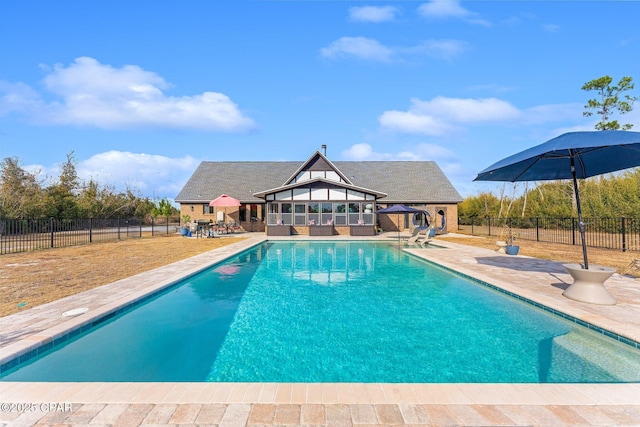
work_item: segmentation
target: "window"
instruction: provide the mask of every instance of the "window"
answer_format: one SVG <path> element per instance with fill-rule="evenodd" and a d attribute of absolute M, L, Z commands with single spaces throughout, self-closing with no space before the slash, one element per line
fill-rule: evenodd
<path fill-rule="evenodd" d="M 293 200 L 309 200 L 309 196 L 310 192 L 309 188 L 304 187 L 302 188 L 295 188 L 291 191 L 293 191 Z"/>
<path fill-rule="evenodd" d="M 329 192 L 327 188 L 324 188 L 321 187 L 317 188 L 312 188 L 310 194 L 310 199 L 313 200 L 328 200 L 329 198 Z"/>
<path fill-rule="evenodd" d="M 365 225 L 373 225 L 374 222 L 373 205 L 372 203 L 363 203 L 363 211 L 362 218 L 364 222 Z"/>
<path fill-rule="evenodd" d="M 346 204 L 344 203 L 335 203 L 334 205 L 335 219 L 335 225 L 340 225 L 344 226 L 347 225 Z"/>
<path fill-rule="evenodd" d="M 298 203 L 294 205 L 295 218 L 294 216 L 294 225 L 302 225 L 302 226 L 306 225 L 306 204 Z"/>
<path fill-rule="evenodd" d="M 279 204 L 275 203 L 269 203 L 268 205 L 267 224 L 270 225 L 274 225 L 278 224 L 278 220 L 280 220 L 279 215 Z"/>
<path fill-rule="evenodd" d="M 281 216 L 282 224 L 285 225 L 292 225 L 292 204 L 290 203 L 282 203 L 281 206 Z"/>
<path fill-rule="evenodd" d="M 322 209 L 321 222 L 324 225 L 331 224 L 333 220 L 333 204 L 331 203 L 324 202 L 321 206 Z"/>
<path fill-rule="evenodd" d="M 360 220 L 360 203 L 349 203 L 348 206 L 348 219 L 349 225 L 358 225 L 358 221 Z"/>
<path fill-rule="evenodd" d="M 342 188 L 330 188 L 329 191 L 329 199 L 338 201 L 342 200 L 346 200 L 346 189 Z"/>
<path fill-rule="evenodd" d="M 308 217 L 307 219 L 309 223 L 320 224 L 319 205 L 319 203 L 315 202 L 311 202 L 307 204 L 308 208 Z"/>

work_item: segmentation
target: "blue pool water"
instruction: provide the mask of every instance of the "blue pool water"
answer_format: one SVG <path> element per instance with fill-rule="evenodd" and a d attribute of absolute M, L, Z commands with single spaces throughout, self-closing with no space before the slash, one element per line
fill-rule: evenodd
<path fill-rule="evenodd" d="M 454 274 L 402 252 L 396 244 L 356 242 L 268 242 L 188 279 L 183 283 L 69 341 L 0 375 L 4 381 L 239 381 L 290 382 L 640 382 L 640 351 Z"/>

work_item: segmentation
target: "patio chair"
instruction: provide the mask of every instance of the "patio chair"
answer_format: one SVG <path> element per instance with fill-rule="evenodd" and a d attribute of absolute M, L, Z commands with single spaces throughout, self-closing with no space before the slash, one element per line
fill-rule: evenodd
<path fill-rule="evenodd" d="M 234 233 L 242 231 L 242 227 L 234 220 L 232 220 L 228 225 L 229 231 L 230 229 L 232 233 Z"/>
<path fill-rule="evenodd" d="M 224 222 L 222 221 L 218 221 L 216 226 L 215 229 L 216 233 L 221 234 L 224 232 L 225 233 L 227 233 L 228 230 Z"/>

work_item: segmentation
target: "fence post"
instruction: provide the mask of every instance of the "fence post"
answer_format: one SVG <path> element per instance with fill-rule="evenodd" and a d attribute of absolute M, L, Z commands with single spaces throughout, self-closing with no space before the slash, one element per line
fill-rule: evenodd
<path fill-rule="evenodd" d="M 139 236 L 141 239 L 142 235 L 142 219 L 140 219 L 139 226 Z"/>
<path fill-rule="evenodd" d="M 154 236 L 154 219 L 152 216 L 151 221 L 151 233 L 152 231 L 151 235 Z"/>
<path fill-rule="evenodd" d="M 118 240 L 122 239 L 121 238 L 120 233 L 120 219 L 118 216 L 117 221 L 117 232 Z"/>
<path fill-rule="evenodd" d="M 89 242 L 92 243 L 92 218 L 89 218 Z"/>
<path fill-rule="evenodd" d="M 486 219 L 487 219 L 488 227 L 488 235 L 491 236 L 491 218 L 487 216 Z"/>
<path fill-rule="evenodd" d="M 54 225 L 53 221 L 53 217 L 50 217 L 50 231 L 51 229 L 50 238 L 50 247 L 53 248 L 54 248 L 54 229 L 53 225 Z"/>
<path fill-rule="evenodd" d="M 169 216 L 166 216 L 166 234 L 169 235 Z"/>
<path fill-rule="evenodd" d="M 474 235 L 475 235 L 474 230 L 474 219 L 475 218 L 471 217 L 471 234 Z"/>
<path fill-rule="evenodd" d="M 571 219 L 572 229 L 572 245 L 574 245 L 576 244 L 575 240 L 575 218 L 572 217 Z"/>
<path fill-rule="evenodd" d="M 622 243 L 622 251 L 625 252 L 627 251 L 626 236 L 626 224 L 625 217 L 621 217 L 621 223 Z"/>
<path fill-rule="evenodd" d="M 539 219 L 540 218 L 536 217 L 536 241 L 540 242 L 539 237 Z"/>

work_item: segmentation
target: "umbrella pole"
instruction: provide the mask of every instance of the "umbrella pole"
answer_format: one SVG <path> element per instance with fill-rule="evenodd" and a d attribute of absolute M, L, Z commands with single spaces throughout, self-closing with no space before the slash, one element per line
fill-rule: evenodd
<path fill-rule="evenodd" d="M 585 225 L 582 218 L 581 206 L 579 193 L 577 180 L 575 166 L 575 160 L 573 156 L 570 159 L 571 169 L 573 181 L 574 191 L 576 198 L 576 203 L 579 223 L 578 224 L 579 229 L 581 237 L 582 244 L 582 248 L 584 264 L 584 269 L 589 269 L 588 263 L 586 242 L 585 239 L 586 232 L 585 231 Z"/>

